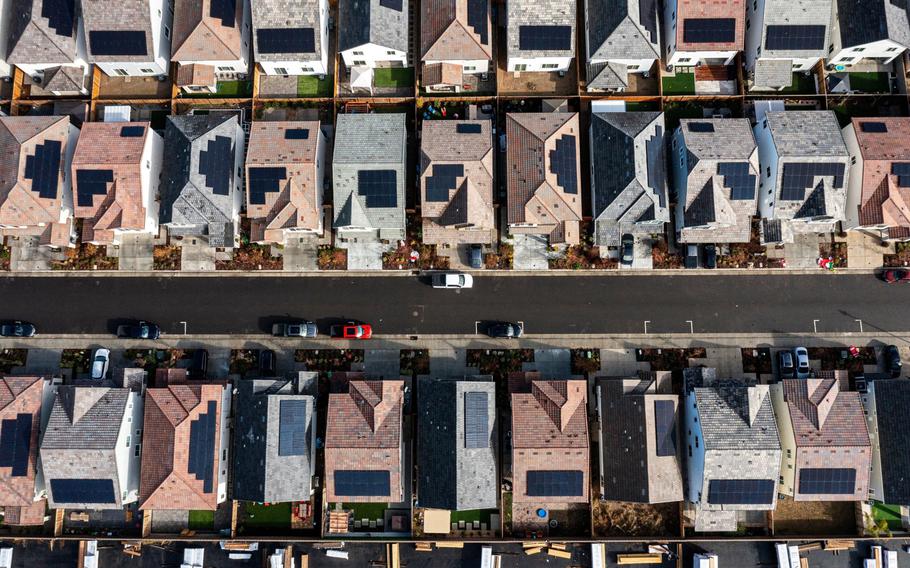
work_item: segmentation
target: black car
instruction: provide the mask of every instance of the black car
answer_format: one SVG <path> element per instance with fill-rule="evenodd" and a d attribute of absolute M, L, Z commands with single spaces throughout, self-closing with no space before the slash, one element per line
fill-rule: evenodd
<path fill-rule="evenodd" d="M 779 375 L 780 379 L 790 379 L 795 378 L 796 374 L 793 352 L 788 350 L 778 351 L 778 361 Z"/>
<path fill-rule="evenodd" d="M 704 248 L 704 267 L 710 269 L 716 268 L 717 258 L 717 252 L 715 244 L 707 244 Z"/>
<path fill-rule="evenodd" d="M 275 353 L 273 350 L 265 349 L 260 351 L 259 356 L 259 377 L 274 377 L 276 373 L 275 364 Z"/>
<path fill-rule="evenodd" d="M 206 349 L 195 349 L 192 355 L 191 363 L 187 370 L 187 376 L 191 379 L 204 379 L 207 373 L 208 353 Z"/>
<path fill-rule="evenodd" d="M 626 233 L 621 236 L 621 262 L 623 265 L 630 266 L 633 264 L 634 256 L 634 235 Z"/>
<path fill-rule="evenodd" d="M 523 330 L 519 324 L 510 322 L 494 322 L 489 325 L 486 330 L 487 335 L 492 338 L 518 338 L 522 336 Z"/>
<path fill-rule="evenodd" d="M 14 321 L 4 322 L 0 327 L 0 336 L 5 337 L 32 337 L 36 335 L 36 329 L 34 325 L 26 322 L 16 320 Z"/>
<path fill-rule="evenodd" d="M 482 246 L 479 244 L 472 244 L 469 249 L 470 259 L 470 267 L 474 269 L 479 269 L 483 268 L 483 261 Z"/>
<path fill-rule="evenodd" d="M 882 355 L 883 353 L 884 370 L 889 373 L 890 373 L 893 378 L 901 377 L 902 363 L 900 353 L 898 347 L 894 345 L 888 345 L 883 350 Z"/>
<path fill-rule="evenodd" d="M 119 325 L 116 332 L 117 338 L 157 340 L 160 336 L 160 329 L 158 325 L 145 321 L 139 320 L 128 324 Z"/>

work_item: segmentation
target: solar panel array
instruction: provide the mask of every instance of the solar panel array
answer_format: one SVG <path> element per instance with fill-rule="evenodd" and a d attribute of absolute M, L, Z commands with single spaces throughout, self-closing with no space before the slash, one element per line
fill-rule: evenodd
<path fill-rule="evenodd" d="M 639 19 L 641 26 L 649 33 L 649 40 L 656 43 L 657 39 L 657 0 L 639 0 Z"/>
<path fill-rule="evenodd" d="M 657 456 L 675 456 L 677 444 L 676 419 L 676 412 L 674 402 L 669 400 L 656 400 L 654 403 L 656 450 Z"/>
<path fill-rule="evenodd" d="M 287 178 L 286 167 L 250 167 L 248 180 L 249 202 L 253 205 L 264 205 L 266 202 L 265 193 L 275 193 L 280 192 L 281 182 Z"/>
<path fill-rule="evenodd" d="M 211 0 L 210 9 L 210 17 L 220 19 L 222 26 L 233 28 L 236 23 L 236 0 Z"/>
<path fill-rule="evenodd" d="M 58 504 L 65 504 L 69 503 L 76 504 L 84 503 L 103 504 L 109 504 L 116 503 L 116 496 L 114 491 L 113 480 L 109 479 L 51 479 L 50 484 L 53 501 Z"/>
<path fill-rule="evenodd" d="M 704 133 L 711 133 L 715 132 L 714 124 L 709 122 L 690 122 L 687 124 L 689 132 Z"/>
<path fill-rule="evenodd" d="M 206 185 L 217 195 L 228 195 L 234 163 L 231 138 L 224 136 L 217 136 L 213 139 L 209 140 L 206 149 L 200 151 L 199 160 L 199 174 L 204 176 Z"/>
<path fill-rule="evenodd" d="M 397 203 L 397 172 L 394 170 L 360 170 L 358 173 L 358 194 L 366 199 L 366 206 L 369 208 L 383 208 L 396 207 Z"/>
<path fill-rule="evenodd" d="M 583 472 L 576 470 L 535 470 L 526 472 L 526 492 L 528 496 L 543 497 L 567 497 L 583 495 Z"/>
<path fill-rule="evenodd" d="M 822 25 L 767 25 L 765 48 L 769 50 L 820 50 L 824 48 L 826 31 L 826 26 Z"/>
<path fill-rule="evenodd" d="M 120 137 L 142 137 L 145 132 L 145 126 L 125 126 L 121 128 L 120 133 Z"/>
<path fill-rule="evenodd" d="M 897 185 L 902 188 L 910 188 L 910 162 L 893 162 L 891 173 L 897 176 Z"/>
<path fill-rule="evenodd" d="M 432 175 L 426 179 L 426 200 L 429 202 L 447 202 L 449 199 L 450 191 L 456 188 L 457 178 L 464 176 L 464 166 L 461 164 L 434 164 L 432 167 Z"/>
<path fill-rule="evenodd" d="M 463 134 L 474 134 L 481 133 L 482 129 L 481 124 L 471 123 L 460 123 L 456 125 L 456 132 Z"/>
<path fill-rule="evenodd" d="M 309 421 L 307 401 L 303 400 L 281 400 L 279 408 L 279 443 L 278 456 L 301 456 L 307 454 L 307 433 Z"/>
<path fill-rule="evenodd" d="M 89 38 L 90 48 L 93 55 L 114 56 L 144 56 L 148 55 L 145 32 L 140 30 L 114 31 L 105 31 L 97 30 L 89 32 Z"/>
<path fill-rule="evenodd" d="M 208 401 L 206 412 L 199 415 L 190 425 L 190 441 L 188 450 L 187 473 L 195 475 L 196 480 L 203 480 L 203 491 L 210 494 L 213 490 L 214 464 L 217 405 L 216 401 Z"/>
<path fill-rule="evenodd" d="M 835 163 L 799 162 L 797 163 L 784 163 L 781 193 L 781 200 L 787 200 L 800 201 L 805 200 L 805 191 L 815 185 L 815 178 L 823 176 L 833 176 L 833 188 L 839 188 L 843 187 L 844 169 L 844 163 Z"/>
<path fill-rule="evenodd" d="M 563 188 L 564 192 L 570 194 L 578 194 L 577 174 L 576 137 L 572 135 L 563 135 L 556 142 L 555 149 L 550 151 L 550 172 L 556 174 L 558 185 Z"/>
<path fill-rule="evenodd" d="M 75 14 L 75 0 L 43 0 L 41 12 L 41 17 L 47 19 L 49 28 L 53 29 L 57 35 L 65 37 L 73 37 Z"/>
<path fill-rule="evenodd" d="M 886 123 L 880 122 L 861 122 L 860 125 L 861 131 L 869 133 L 886 133 L 888 132 Z"/>
<path fill-rule="evenodd" d="M 481 44 L 487 45 L 488 41 L 488 0 L 468 0 L 467 7 L 467 23 L 479 37 Z"/>
<path fill-rule="evenodd" d="M 756 175 L 750 174 L 750 164 L 747 162 L 724 162 L 718 163 L 717 174 L 723 176 L 723 185 L 731 189 L 731 199 L 736 200 L 751 200 L 755 198 L 756 184 Z"/>
<path fill-rule="evenodd" d="M 306 53 L 315 53 L 315 33 L 313 28 L 262 28 L 256 30 L 259 53 L 265 54 Z"/>
<path fill-rule="evenodd" d="M 385 496 L 390 495 L 390 472 L 386 470 L 336 470 L 334 473 L 335 495 L 340 496 L 356 497 Z"/>
<path fill-rule="evenodd" d="M 12 467 L 11 476 L 16 477 L 26 476 L 28 472 L 29 457 L 32 431 L 32 414 L 24 413 L 18 413 L 15 419 L 4 419 L 0 425 L 0 467 Z"/>
<path fill-rule="evenodd" d="M 519 50 L 567 50 L 571 49 L 571 26 L 549 25 L 524 25 L 519 27 Z"/>
<path fill-rule="evenodd" d="M 487 392 L 466 392 L 464 395 L 464 417 L 465 447 L 469 449 L 489 448 L 489 424 L 488 404 L 489 398 Z"/>
<path fill-rule="evenodd" d="M 817 494 L 826 495 L 830 494 L 851 495 L 855 492 L 856 470 L 852 468 L 802 468 L 799 472 L 799 492 L 805 494 Z"/>
<path fill-rule="evenodd" d="M 288 140 L 305 140 L 309 138 L 310 129 L 300 128 L 292 128 L 290 129 L 286 129 L 284 133 L 284 138 Z"/>
<path fill-rule="evenodd" d="M 403 11 L 403 0 L 380 0 L 380 6 L 388 8 L 399 12 Z"/>
<path fill-rule="evenodd" d="M 76 172 L 76 181 L 77 205 L 81 207 L 91 207 L 93 204 L 93 197 L 96 195 L 106 195 L 108 188 L 108 184 L 114 181 L 113 170 L 96 170 L 78 169 Z"/>
<path fill-rule="evenodd" d="M 770 505 L 773 501 L 775 486 L 775 480 L 767 479 L 725 479 L 721 480 L 709 480 L 708 503 L 715 505 Z"/>
<path fill-rule="evenodd" d="M 32 180 L 32 191 L 38 191 L 39 197 L 53 199 L 57 197 L 59 181 L 62 142 L 53 140 L 47 140 L 42 144 L 35 145 L 35 155 L 27 155 L 24 170 L 24 178 Z"/>
<path fill-rule="evenodd" d="M 686 43 L 730 43 L 735 41 L 735 30 L 736 22 L 735 18 L 688 18 L 683 20 L 683 41 Z"/>

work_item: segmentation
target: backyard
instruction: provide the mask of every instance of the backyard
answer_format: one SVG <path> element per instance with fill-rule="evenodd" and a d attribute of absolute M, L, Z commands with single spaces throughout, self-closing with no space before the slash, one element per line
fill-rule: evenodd
<path fill-rule="evenodd" d="M 297 80 L 297 94 L 301 97 L 332 97 L 333 93 L 333 84 L 331 80 L 328 76 L 324 79 L 320 80 L 318 76 L 312 75 L 300 75 Z"/>
<path fill-rule="evenodd" d="M 775 534 L 784 535 L 823 535 L 832 537 L 856 535 L 857 530 L 856 526 L 855 503 L 846 501 L 838 502 L 816 501 L 797 502 L 791 499 L 780 498 L 774 513 L 774 528 Z"/>
<path fill-rule="evenodd" d="M 883 520 L 886 522 L 889 531 L 898 531 L 903 530 L 899 505 L 890 505 L 878 502 L 874 502 L 872 506 L 872 518 L 876 523 Z"/>
<path fill-rule="evenodd" d="M 851 92 L 875 93 L 890 93 L 890 83 L 889 74 L 884 72 L 848 72 Z"/>
<path fill-rule="evenodd" d="M 212 530 L 214 527 L 214 511 L 198 510 L 190 510 L 188 513 L 188 528 L 191 530 Z"/>
<path fill-rule="evenodd" d="M 379 88 L 405 88 L 414 85 L 414 72 L 413 68 L 376 68 L 374 71 L 373 86 Z"/>
<path fill-rule="evenodd" d="M 253 529 L 286 529 L 290 527 L 291 521 L 291 509 L 292 503 L 287 502 L 283 503 L 267 504 L 244 503 L 244 509 L 243 526 Z"/>
<path fill-rule="evenodd" d="M 181 94 L 182 97 L 191 98 L 205 98 L 209 97 L 232 98 L 248 98 L 252 96 L 252 81 L 216 81 L 216 93 L 203 93 Z"/>
<path fill-rule="evenodd" d="M 792 85 L 777 92 L 784 94 L 816 94 L 817 90 L 814 73 L 807 75 L 802 72 L 797 72 L 792 74 Z"/>
<path fill-rule="evenodd" d="M 695 94 L 695 77 L 694 73 L 687 73 L 679 72 L 672 76 L 662 76 L 662 91 L 663 95 L 690 95 Z"/>

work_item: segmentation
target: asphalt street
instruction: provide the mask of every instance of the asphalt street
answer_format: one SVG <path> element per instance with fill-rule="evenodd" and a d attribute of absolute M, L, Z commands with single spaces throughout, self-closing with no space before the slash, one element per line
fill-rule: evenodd
<path fill-rule="evenodd" d="M 158 323 L 165 334 L 183 334 L 206 334 L 243 334 L 266 333 L 274 321 L 296 318 L 315 320 L 324 334 L 332 323 L 349 319 L 372 324 L 376 334 L 473 334 L 479 321 L 504 320 L 523 322 L 526 334 L 717 333 L 791 333 L 876 331 L 899 332 L 910 330 L 910 285 L 886 285 L 871 275 L 819 274 L 764 275 L 518 276 L 476 276 L 473 290 L 434 290 L 425 279 L 382 276 L 358 277 L 33 277 L 11 276 L 0 279 L 0 319 L 22 319 L 34 323 L 41 334 L 99 334 L 111 332 L 126 318 L 141 318 Z"/>

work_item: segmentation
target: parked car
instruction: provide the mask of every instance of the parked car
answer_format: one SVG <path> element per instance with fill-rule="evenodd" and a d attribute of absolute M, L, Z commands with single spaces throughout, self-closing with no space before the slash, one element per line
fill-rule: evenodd
<path fill-rule="evenodd" d="M 349 322 L 345 324 L 337 324 L 330 327 L 330 335 L 332 338 L 349 339 L 358 339 L 363 340 L 370 339 L 372 335 L 372 329 L 370 325 L 364 324 L 358 324 L 354 322 Z"/>
<path fill-rule="evenodd" d="M 473 279 L 471 275 L 459 273 L 436 273 L 432 275 L 432 284 L 433 288 L 444 289 L 453 289 L 472 288 L 473 284 Z"/>
<path fill-rule="evenodd" d="M 260 351 L 259 356 L 259 377 L 273 377 L 276 375 L 275 364 L 275 353 L 273 350 L 265 349 Z"/>
<path fill-rule="evenodd" d="M 810 375 L 810 371 L 808 353 L 806 347 L 798 347 L 793 350 L 796 366 L 795 372 L 798 379 L 807 379 Z"/>
<path fill-rule="evenodd" d="M 626 233 L 621 236 L 621 262 L 623 265 L 630 266 L 633 264 L 634 254 L 634 235 Z"/>
<path fill-rule="evenodd" d="M 117 338 L 141 339 L 157 340 L 160 336 L 160 328 L 156 324 L 140 320 L 118 326 L 116 332 Z"/>
<path fill-rule="evenodd" d="M 704 248 L 704 267 L 710 269 L 715 269 L 717 262 L 717 250 L 715 244 L 707 244 Z"/>
<path fill-rule="evenodd" d="M 910 282 L 910 271 L 902 269 L 890 269 L 882 272 L 882 278 L 886 283 L 891 284 L 901 282 L 905 283 Z"/>
<path fill-rule="evenodd" d="M 189 379 L 204 379 L 207 374 L 208 353 L 206 349 L 197 349 L 193 351 L 191 363 L 187 370 L 187 375 Z"/>
<path fill-rule="evenodd" d="M 487 326 L 486 333 L 490 338 L 519 338 L 522 336 L 523 332 L 522 326 L 517 323 L 507 322 L 494 322 Z"/>
<path fill-rule="evenodd" d="M 902 363 L 900 353 L 898 347 L 894 345 L 887 345 L 883 350 L 884 370 L 889 373 L 890 373 L 893 378 L 901 377 Z"/>
<path fill-rule="evenodd" d="M 474 269 L 483 269 L 483 262 L 482 245 L 478 244 L 472 244 L 469 249 L 470 257 L 470 267 Z"/>
<path fill-rule="evenodd" d="M 780 379 L 790 379 L 795 378 L 795 368 L 793 354 L 791 351 L 780 351 L 778 354 L 778 361 L 779 375 Z"/>
<path fill-rule="evenodd" d="M 689 244 L 686 248 L 687 251 L 685 259 L 685 268 L 689 269 L 693 269 L 698 268 L 698 262 L 699 258 L 698 245 L 693 244 Z"/>
<path fill-rule="evenodd" d="M 105 348 L 100 348 L 95 351 L 92 363 L 91 372 L 91 380 L 101 380 L 105 379 L 108 372 L 110 360 L 110 350 Z"/>
<path fill-rule="evenodd" d="M 305 337 L 309 338 L 318 336 L 317 324 L 307 321 L 294 321 L 296 322 L 278 323 L 273 324 L 272 329 L 272 335 L 278 337 Z"/>
<path fill-rule="evenodd" d="M 0 327 L 0 336 L 5 337 L 32 337 L 36 335 L 36 329 L 34 325 L 27 322 L 17 320 L 15 321 L 4 322 Z"/>

